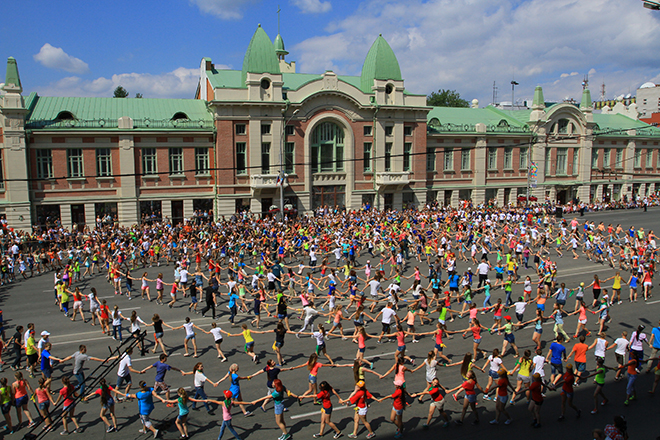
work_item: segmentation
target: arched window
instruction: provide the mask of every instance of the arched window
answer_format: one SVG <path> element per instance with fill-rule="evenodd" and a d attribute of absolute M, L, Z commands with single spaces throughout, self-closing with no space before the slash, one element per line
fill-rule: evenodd
<path fill-rule="evenodd" d="M 560 134 L 568 134 L 569 119 L 559 119 L 557 123 L 557 133 Z"/>
<path fill-rule="evenodd" d="M 183 112 L 177 112 L 172 116 L 171 120 L 187 120 L 189 119 L 188 115 Z"/>
<path fill-rule="evenodd" d="M 339 126 L 331 122 L 324 122 L 316 127 L 312 133 L 311 142 L 311 153 L 312 173 L 323 172 L 343 171 L 344 145 L 344 132 Z"/>
<path fill-rule="evenodd" d="M 429 125 L 433 127 L 437 127 L 441 125 L 441 124 L 438 118 L 433 118 L 429 121 Z"/>
<path fill-rule="evenodd" d="M 503 128 L 509 127 L 509 123 L 506 120 L 502 119 L 502 121 L 501 119 L 497 125 L 498 127 Z"/>
<path fill-rule="evenodd" d="M 71 112 L 67 111 L 62 111 L 60 112 L 59 112 L 56 118 L 56 120 L 74 120 L 76 119 L 74 115 Z"/>

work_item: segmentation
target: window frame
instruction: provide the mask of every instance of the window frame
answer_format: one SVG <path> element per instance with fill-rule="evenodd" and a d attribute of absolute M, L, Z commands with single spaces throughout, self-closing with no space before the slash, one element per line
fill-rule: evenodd
<path fill-rule="evenodd" d="M 406 142 L 404 143 L 403 154 L 403 171 L 406 172 L 410 172 L 412 169 L 411 163 L 412 149 L 412 142 Z"/>
<path fill-rule="evenodd" d="M 271 133 L 271 123 L 266 123 L 262 122 L 260 127 L 261 133 L 261 135 L 270 135 Z"/>
<path fill-rule="evenodd" d="M 295 142 L 284 142 L 284 173 L 291 174 L 295 173 Z"/>
<path fill-rule="evenodd" d="M 84 171 L 83 148 L 67 148 L 67 178 L 84 178 Z"/>
<path fill-rule="evenodd" d="M 384 165 L 384 171 L 387 172 L 391 172 L 392 170 L 392 154 L 393 144 L 392 142 L 389 142 L 385 143 Z"/>
<path fill-rule="evenodd" d="M 97 148 L 96 151 L 96 177 L 110 177 L 112 174 L 112 150 L 109 148 Z M 107 154 L 100 154 L 105 153 Z"/>
<path fill-rule="evenodd" d="M 636 168 L 641 168 L 642 150 L 641 148 L 635 148 L 634 155 L 634 163 L 633 167 Z"/>
<path fill-rule="evenodd" d="M 461 151 L 461 171 L 470 171 L 471 169 L 471 150 L 468 148 L 462 148 Z"/>
<path fill-rule="evenodd" d="M 248 162 L 247 157 L 247 142 L 235 142 L 236 166 L 236 175 L 247 175 L 247 166 Z"/>
<path fill-rule="evenodd" d="M 529 147 L 520 147 L 519 152 L 519 169 L 522 170 L 526 170 L 528 169 L 529 161 Z"/>
<path fill-rule="evenodd" d="M 271 170 L 270 160 L 271 150 L 271 142 L 261 142 L 261 175 L 269 175 Z"/>
<path fill-rule="evenodd" d="M 434 147 L 427 147 L 426 150 L 426 168 L 427 172 L 435 172 L 436 170 L 436 148 Z"/>
<path fill-rule="evenodd" d="M 210 147 L 195 147 L 195 175 L 210 175 Z"/>
<path fill-rule="evenodd" d="M 646 151 L 646 168 L 653 168 L 653 149 L 647 148 Z"/>
<path fill-rule="evenodd" d="M 53 172 L 52 149 L 48 148 L 42 149 L 36 149 L 35 158 L 37 179 L 45 180 L 49 179 L 53 179 L 54 175 Z"/>
<path fill-rule="evenodd" d="M 184 156 L 182 147 L 168 147 L 168 153 L 169 175 L 172 176 L 179 176 L 184 175 Z"/>
<path fill-rule="evenodd" d="M 598 164 L 600 153 L 599 154 L 600 149 L 596 148 L 592 148 L 591 155 L 591 169 L 598 169 Z"/>
<path fill-rule="evenodd" d="M 614 168 L 617 169 L 623 169 L 625 160 L 625 153 L 624 148 L 617 148 L 615 154 L 615 163 Z"/>
<path fill-rule="evenodd" d="M 497 162 L 498 151 L 497 147 L 488 147 L 487 156 L 487 170 L 490 171 L 498 171 Z"/>
<path fill-rule="evenodd" d="M 363 173 L 372 172 L 372 154 L 373 142 L 363 142 Z"/>
<path fill-rule="evenodd" d="M 240 136 L 248 134 L 247 133 L 247 124 L 241 123 L 243 124 L 235 124 L 235 134 Z"/>
<path fill-rule="evenodd" d="M 567 175 L 568 148 L 564 147 L 558 147 L 557 149 L 556 160 L 555 175 Z"/>
<path fill-rule="evenodd" d="M 148 176 L 155 175 L 158 173 L 157 162 L 157 148 L 141 148 L 142 162 L 142 171 L 143 175 Z M 146 165 L 150 162 L 149 166 Z M 148 168 L 153 168 L 149 170 Z"/>
<path fill-rule="evenodd" d="M 513 168 L 513 148 L 511 147 L 505 147 L 504 150 L 503 165 L 503 169 L 506 170 L 512 170 Z"/>
<path fill-rule="evenodd" d="M 443 171 L 454 171 L 454 163 L 453 148 L 449 147 L 445 147 L 443 153 Z"/>

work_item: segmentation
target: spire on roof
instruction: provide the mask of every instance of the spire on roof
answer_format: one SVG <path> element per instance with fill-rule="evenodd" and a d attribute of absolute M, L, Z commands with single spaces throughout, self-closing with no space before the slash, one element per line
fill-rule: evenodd
<path fill-rule="evenodd" d="M 592 103 L 590 92 L 588 88 L 585 88 L 583 91 L 582 97 L 580 105 L 580 110 L 585 111 L 592 111 L 593 108 Z"/>
<path fill-rule="evenodd" d="M 22 93 L 22 88 L 19 75 L 16 61 L 13 57 L 9 57 L 7 61 L 7 67 L 5 79 L 5 83 L 3 89 L 8 92 Z"/>
<path fill-rule="evenodd" d="M 533 99 L 532 109 L 535 110 L 543 110 L 545 107 L 543 92 L 542 87 L 540 86 L 536 86 Z"/>
<path fill-rule="evenodd" d="M 362 68 L 361 77 L 361 89 L 366 93 L 371 93 L 374 83 L 374 79 L 383 80 L 391 80 L 400 81 L 402 80 L 400 68 L 397 58 L 387 41 L 380 34 L 372 45 L 366 57 Z"/>
<path fill-rule="evenodd" d="M 284 60 L 284 57 L 290 53 L 285 50 L 284 43 L 280 31 L 280 15 L 281 9 L 278 4 L 277 17 L 278 15 L 278 33 L 274 41 L 274 45 L 276 54 L 279 60 Z"/>

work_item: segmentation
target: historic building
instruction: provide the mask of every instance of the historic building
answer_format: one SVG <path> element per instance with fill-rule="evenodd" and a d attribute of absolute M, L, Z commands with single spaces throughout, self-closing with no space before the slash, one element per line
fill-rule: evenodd
<path fill-rule="evenodd" d="M 433 202 L 455 205 L 468 198 L 477 204 L 493 198 L 502 206 L 529 192 L 540 199 L 556 201 L 618 199 L 656 190 L 660 130 L 637 119 L 636 104 L 619 103 L 594 113 L 588 89 L 584 91 L 580 105 L 563 103 L 546 107 L 540 86 L 536 88 L 531 110 L 502 111 L 493 107 L 450 108 L 426 107 L 426 96 L 407 91 L 395 53 L 382 36 L 378 36 L 366 56 L 360 76 L 346 76 L 327 71 L 321 74 L 298 74 L 279 34 L 273 43 L 259 25 L 247 48 L 241 70 L 217 70 L 209 57 L 201 60 L 199 85 L 193 99 L 94 98 L 23 96 L 17 63 L 10 57 L 0 102 L 0 182 L 0 213 L 4 212 L 11 227 L 27 229 L 32 224 L 59 218 L 64 226 L 93 224 L 96 218 L 109 214 L 127 226 L 150 216 L 183 219 L 198 211 L 212 211 L 217 217 L 245 209 L 260 213 L 279 203 L 280 193 L 302 213 L 324 205 L 356 209 L 367 203 L 375 207 L 396 209 Z"/>

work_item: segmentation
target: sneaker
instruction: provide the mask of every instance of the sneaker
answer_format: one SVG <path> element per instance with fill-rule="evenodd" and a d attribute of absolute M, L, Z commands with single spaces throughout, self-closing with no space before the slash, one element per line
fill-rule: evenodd
<path fill-rule="evenodd" d="M 111 433 L 113 431 L 113 427 L 108 427 L 106 431 L 106 433 Z"/>
<path fill-rule="evenodd" d="M 32 421 L 33 422 L 29 423 L 28 428 L 30 428 L 36 425 L 36 422 Z"/>
<path fill-rule="evenodd" d="M 463 422 L 459 420 L 455 420 L 454 423 L 459 426 L 460 426 L 464 423 Z"/>
<path fill-rule="evenodd" d="M 366 438 L 369 439 L 374 438 L 376 436 L 375 432 L 370 432 L 372 433 L 367 434 Z"/>
<path fill-rule="evenodd" d="M 486 394 L 483 395 L 483 400 L 490 400 L 490 397 Z"/>
<path fill-rule="evenodd" d="M 333 437 L 335 439 L 337 439 L 343 436 L 343 433 L 339 432 L 340 433 L 336 433 Z"/>
<path fill-rule="evenodd" d="M 370 364 L 370 369 L 373 369 L 374 365 L 374 364 L 372 361 Z"/>
<path fill-rule="evenodd" d="M 558 419 L 558 421 L 562 421 L 566 418 L 565 417 L 564 415 L 560 415 Z"/>
<path fill-rule="evenodd" d="M 355 434 L 351 433 L 346 436 L 349 438 L 357 438 L 359 437 Z"/>
<path fill-rule="evenodd" d="M 630 401 L 630 399 L 626 399 L 624 402 L 624 405 L 627 406 L 629 405 Z"/>
<path fill-rule="evenodd" d="M 285 434 L 282 438 L 281 436 L 281 440 L 290 440 L 292 438 L 291 434 L 287 434 L 289 433 Z"/>
<path fill-rule="evenodd" d="M 157 438 L 159 434 L 159 430 L 157 429 L 154 433 L 154 438 Z"/>
<path fill-rule="evenodd" d="M 245 413 L 244 416 L 246 417 L 250 417 L 254 415 L 252 412 L 249 411 Z"/>
<path fill-rule="evenodd" d="M 498 421 L 494 419 L 495 420 L 491 420 L 489 423 L 492 425 L 498 425 L 499 423 Z"/>
<path fill-rule="evenodd" d="M 512 421 L 512 419 L 508 419 L 504 422 L 505 424 L 506 425 L 510 425 Z"/>
<path fill-rule="evenodd" d="M 423 430 L 427 430 L 429 429 L 429 425 L 427 424 L 423 424 L 422 427 Z"/>
<path fill-rule="evenodd" d="M 67 431 L 64 431 L 60 432 L 60 435 L 65 436 L 63 435 L 67 435 L 70 433 Z"/>
<path fill-rule="evenodd" d="M 322 436 L 322 434 L 316 433 L 318 434 L 314 434 L 313 437 L 314 438 L 321 438 Z"/>

